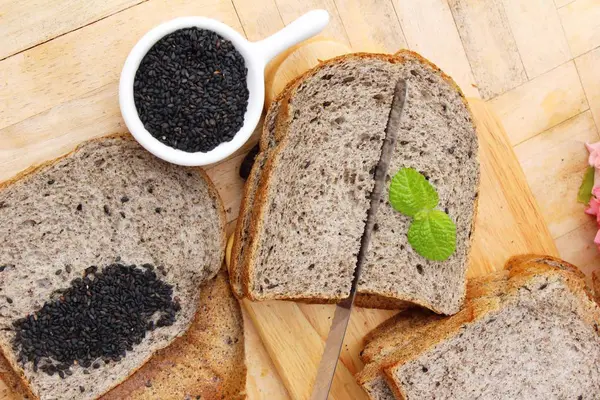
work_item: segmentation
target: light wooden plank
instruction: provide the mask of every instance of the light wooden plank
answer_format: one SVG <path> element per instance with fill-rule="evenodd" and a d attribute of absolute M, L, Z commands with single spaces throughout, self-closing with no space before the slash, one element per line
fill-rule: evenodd
<path fill-rule="evenodd" d="M 588 109 L 587 101 L 573 61 L 570 61 L 502 95 L 492 99 L 489 103 L 500 118 L 507 132 L 512 145 L 518 144 Z"/>
<path fill-rule="evenodd" d="M 575 63 L 586 95 L 589 106 L 597 126 L 600 127 L 600 47 L 575 59 Z"/>
<path fill-rule="evenodd" d="M 587 111 L 571 119 L 516 146 L 515 151 L 547 224 L 553 237 L 557 238 L 575 229 L 588 221 L 589 217 L 582 212 L 582 205 L 576 202 L 577 192 L 587 165 L 588 154 L 583 144 L 587 142 L 596 142 L 600 139 L 590 111 Z"/>
<path fill-rule="evenodd" d="M 475 85 L 475 81 L 454 21 L 446 0 L 424 0 L 414 1 L 392 0 L 409 48 L 421 54 L 432 61 L 454 79 L 468 97 L 479 97 L 479 92 Z"/>
<path fill-rule="evenodd" d="M 561 20 L 573 57 L 576 57 L 599 46 L 600 46 L 600 0 L 577 0 L 559 9 L 559 13 Z"/>
<path fill-rule="evenodd" d="M 330 20 L 328 25 L 321 34 L 320 36 L 325 37 L 332 38 L 349 45 L 349 39 L 343 24 L 338 13 L 334 0 L 305 0 L 301 1 L 293 0 L 275 0 L 280 13 L 281 17 L 286 25 L 307 12 L 313 9 L 323 9 L 327 10 L 330 16 Z"/>
<path fill-rule="evenodd" d="M 556 8 L 559 8 L 571 3 L 575 1 L 576 0 L 554 0 L 554 1 Z"/>
<path fill-rule="evenodd" d="M 534 78 L 558 66 L 571 59 L 569 47 L 553 0 L 501 0 L 521 58 L 529 79 Z"/>
<path fill-rule="evenodd" d="M 448 0 L 449 4 L 462 40 L 465 51 L 482 98 L 489 99 L 505 92 L 527 81 L 527 77 L 502 4 L 497 0 Z"/>
<path fill-rule="evenodd" d="M 104 0 L 83 2 L 79 0 L 53 0 L 51 8 L 47 0 L 0 0 L 0 36 L 2 40 L 2 46 L 0 46 L 0 60 L 11 55 L 63 34 L 74 30 L 146 0 Z"/>
<path fill-rule="evenodd" d="M 479 139 L 481 171 L 479 193 L 478 210 L 475 221 L 475 228 L 467 278 L 479 276 L 502 268 L 506 260 L 514 254 L 537 253 L 554 255 L 558 253 L 538 206 L 535 201 L 503 128 L 497 117 L 481 99 L 469 99 Z"/>
<path fill-rule="evenodd" d="M 600 251 L 593 242 L 599 228 L 593 217 L 589 216 L 588 221 L 582 226 L 556 239 L 556 244 L 559 250 L 561 257 L 567 261 L 572 263 L 578 267 L 589 277 L 593 271 L 597 271 L 600 264 Z M 583 213 L 584 206 L 581 204 L 581 212 Z"/>
<path fill-rule="evenodd" d="M 354 51 L 381 52 L 396 53 L 399 49 L 407 47 L 406 41 L 393 6 L 391 0 L 335 0 L 340 17 L 345 27 L 351 45 Z"/>
<path fill-rule="evenodd" d="M 0 130 L 0 181 L 3 181 L 32 165 L 40 164 L 47 160 L 54 159 L 74 149 L 76 145 L 85 140 L 113 133 L 121 133 L 128 132 L 121 117 L 117 97 L 118 88 L 116 83 L 103 87 L 71 101 L 56 106 L 47 111 Z"/>
<path fill-rule="evenodd" d="M 255 0 L 251 1 L 245 0 L 232 0 L 237 14 L 239 18 L 246 36 L 248 40 L 255 41 L 260 40 L 268 36 L 273 34 L 285 26 L 278 10 L 275 0 Z"/>
<path fill-rule="evenodd" d="M 288 400 L 289 396 L 285 387 L 281 381 L 276 369 L 262 343 L 259 335 L 243 307 L 245 347 L 247 374 L 246 390 L 249 399 L 258 400 L 262 399 L 266 400 L 269 399 Z"/>
<path fill-rule="evenodd" d="M 151 0 L 48 42 L 6 59 L 0 62 L 0 129 L 47 110 L 58 104 L 77 98 L 93 90 L 117 81 L 126 56 L 139 38 L 150 29 L 159 23 L 175 17 L 199 13 L 222 21 L 241 31 L 240 25 L 231 2 L 227 0 Z"/>

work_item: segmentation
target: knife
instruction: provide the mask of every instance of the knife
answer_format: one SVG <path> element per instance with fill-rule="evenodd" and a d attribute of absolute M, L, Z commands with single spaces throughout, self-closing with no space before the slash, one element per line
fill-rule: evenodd
<path fill-rule="evenodd" d="M 354 277 L 352 283 L 349 297 L 343 300 L 336 305 L 333 321 L 325 344 L 325 348 L 318 368 L 316 380 L 312 391 L 311 400 L 327 400 L 342 346 L 356 293 L 361 271 L 366 258 L 376 216 L 385 184 L 385 179 L 392 155 L 395 148 L 402 113 L 407 95 L 407 83 L 404 79 L 400 79 L 395 86 L 392 104 L 385 132 L 385 137 L 382 149 L 382 154 L 375 171 L 375 184 L 370 199 L 370 207 L 367 214 L 367 220 L 361 240 Z"/>

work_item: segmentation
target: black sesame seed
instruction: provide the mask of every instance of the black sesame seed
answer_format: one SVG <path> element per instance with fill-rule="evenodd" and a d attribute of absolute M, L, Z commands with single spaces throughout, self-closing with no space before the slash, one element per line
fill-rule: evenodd
<path fill-rule="evenodd" d="M 62 269 L 58 269 L 55 271 L 55 275 L 57 275 L 57 276 L 61 274 L 62 274 Z"/>
<path fill-rule="evenodd" d="M 6 300 L 9 304 L 12 304 L 13 302 L 13 300 L 9 297 L 7 297 Z"/>
<path fill-rule="evenodd" d="M 138 113 L 146 129 L 157 139 L 167 145 L 187 152 L 210 151 L 220 144 L 231 140 L 243 124 L 248 102 L 249 94 L 246 82 L 247 69 L 243 58 L 230 41 L 224 39 L 214 32 L 195 28 L 186 28 L 174 32 L 161 39 L 151 48 L 142 61 L 136 74 L 134 82 L 134 99 Z"/>
<path fill-rule="evenodd" d="M 47 181 L 48 185 L 51 185 L 55 183 L 55 180 L 53 179 L 51 179 Z"/>
<path fill-rule="evenodd" d="M 6 265 L 2 265 L 1 267 L 0 265 L 0 272 L 3 272 L 6 268 L 7 266 Z"/>
<path fill-rule="evenodd" d="M 104 205 L 103 207 L 105 214 L 110 216 L 111 214 L 110 210 L 108 206 L 109 205 Z"/>
<path fill-rule="evenodd" d="M 242 162 L 240 166 L 239 175 L 244 180 L 248 179 L 256 157 L 259 152 L 259 145 L 257 144 L 249 151 Z"/>
<path fill-rule="evenodd" d="M 72 269 L 71 265 L 67 264 L 65 267 L 65 271 L 68 273 L 71 273 Z"/>
<path fill-rule="evenodd" d="M 14 345 L 20 363 L 33 362 L 34 366 L 39 364 L 39 369 L 50 375 L 57 373 L 62 379 L 71 375 L 70 366 L 76 364 L 84 368 L 100 368 L 101 364 L 97 359 L 119 361 L 138 344 L 142 342 L 148 331 L 156 328 L 152 322 L 154 316 L 158 316 L 157 326 L 170 326 L 175 322 L 177 313 L 181 307 L 177 298 L 173 299 L 173 288 L 159 279 L 153 271 L 154 267 L 150 264 L 144 264 L 144 268 L 117 263 L 109 265 L 100 271 L 94 265 L 86 269 L 84 277 L 74 279 L 69 288 L 60 291 L 60 297 L 56 300 L 48 300 L 38 312 L 12 322 L 15 329 Z M 90 372 L 86 369 L 83 374 Z"/>
<path fill-rule="evenodd" d="M 79 389 L 81 393 L 85 392 L 85 388 L 83 386 L 79 386 Z"/>
<path fill-rule="evenodd" d="M 121 196 L 121 202 L 124 203 L 129 201 L 129 198 L 127 196 L 123 196 L 122 198 Z"/>
<path fill-rule="evenodd" d="M 82 204 L 80 204 L 82 203 L 78 204 L 76 208 L 78 210 L 76 211 L 81 211 L 82 209 Z"/>
<path fill-rule="evenodd" d="M 120 214 L 122 218 L 125 218 L 126 216 L 124 212 L 122 211 L 120 211 Z"/>
<path fill-rule="evenodd" d="M 155 212 L 159 214 L 160 214 L 162 210 L 160 207 L 156 207 L 158 208 L 155 208 Z"/>

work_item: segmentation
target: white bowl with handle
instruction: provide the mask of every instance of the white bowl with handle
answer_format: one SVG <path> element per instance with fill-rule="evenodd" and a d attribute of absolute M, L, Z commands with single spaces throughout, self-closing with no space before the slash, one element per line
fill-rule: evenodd
<path fill-rule="evenodd" d="M 288 48 L 317 34 L 324 29 L 330 19 L 326 10 L 314 10 L 305 14 L 278 32 L 258 42 L 250 42 L 232 28 L 225 24 L 213 19 L 202 17 L 185 17 L 177 18 L 161 24 L 146 33 L 133 48 L 127 58 L 122 71 L 119 84 L 119 100 L 121 112 L 127 127 L 134 137 L 143 147 L 156 156 L 171 163 L 187 166 L 200 166 L 215 163 L 226 158 L 243 146 L 250 137 L 259 122 L 265 98 L 264 71 L 266 64 L 274 57 Z M 165 145 L 148 132 L 139 117 L 134 100 L 134 84 L 135 76 L 141 62 L 149 50 L 163 37 L 178 30 L 191 27 L 195 27 L 212 31 L 231 42 L 244 59 L 247 70 L 247 85 L 249 92 L 249 98 L 243 124 L 231 141 L 222 143 L 209 152 L 187 152 Z"/>

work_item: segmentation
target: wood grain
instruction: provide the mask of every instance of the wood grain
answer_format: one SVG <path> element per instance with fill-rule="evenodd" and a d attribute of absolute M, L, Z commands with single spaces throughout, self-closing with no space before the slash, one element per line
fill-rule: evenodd
<path fill-rule="evenodd" d="M 500 118 L 508 134 L 511 144 L 514 146 L 588 109 L 587 101 L 573 61 L 570 61 L 524 84 L 493 99 L 489 103 L 494 111 Z"/>
<path fill-rule="evenodd" d="M 254 303 L 244 299 L 243 304 L 256 327 L 292 399 L 309 399 L 319 361 L 324 348 L 324 340 L 309 322 L 296 303 L 280 301 L 274 301 Z M 334 399 L 367 399 L 366 395 L 358 386 L 353 376 L 343 363 L 338 363 L 329 398 Z"/>
<path fill-rule="evenodd" d="M 264 347 L 256 329 L 251 321 L 244 308 L 242 307 L 244 318 L 244 328 L 246 355 L 246 365 L 248 369 L 247 382 L 246 388 L 249 399 L 266 399 L 289 400 L 289 395 L 278 374 L 272 361 Z"/>
<path fill-rule="evenodd" d="M 479 95 L 465 51 L 446 0 L 428 0 L 410 1 L 394 0 L 393 3 L 398 16 L 409 48 L 421 54 L 436 64 L 456 81 L 466 95 L 470 97 L 479 97 Z"/>
<path fill-rule="evenodd" d="M 178 16 L 198 13 L 221 20 L 241 31 L 240 25 L 231 2 L 224 0 L 151 0 L 73 32 L 65 35 L 4 60 L 0 61 L 0 81 L 3 85 L 0 91 L 0 129 L 45 111 L 57 104 L 72 100 L 101 87 L 117 81 L 125 59 L 132 47 L 144 33 L 159 23 Z"/>
<path fill-rule="evenodd" d="M 596 142 L 600 139 L 590 111 L 586 111 L 522 143 L 515 147 L 515 152 L 521 164 L 531 188 L 536 198 L 552 236 L 557 238 L 575 229 L 587 222 L 590 218 L 581 211 L 582 205 L 576 202 L 577 194 L 583 176 L 588 166 L 587 153 L 584 146 L 586 142 Z"/>
<path fill-rule="evenodd" d="M 577 0 L 559 9 L 559 14 L 572 55 L 576 57 L 595 48 L 600 45 L 600 1 L 596 0 Z"/>
<path fill-rule="evenodd" d="M 0 35 L 2 42 L 0 49 L 0 60 L 21 51 L 66 33 L 140 3 L 146 0 L 108 0 L 88 2 L 84 2 L 77 0 L 53 0 L 52 7 L 47 7 L 48 3 L 46 0 L 23 0 L 19 1 L 5 0 L 0 0 Z"/>
<path fill-rule="evenodd" d="M 571 59 L 570 52 L 556 8 L 552 0 L 501 0 L 505 12 L 528 78 L 532 79 L 566 62 Z"/>
<path fill-rule="evenodd" d="M 330 16 L 330 20 L 328 25 L 324 30 L 321 37 L 332 38 L 345 44 L 350 45 L 346 31 L 338 13 L 334 0 L 305 0 L 301 1 L 289 0 L 275 0 L 279 11 L 284 23 L 287 25 L 300 16 L 313 9 L 323 9 L 327 10 Z"/>
<path fill-rule="evenodd" d="M 526 253 L 538 253 L 554 255 L 558 253 L 548 229 L 544 223 L 542 215 L 527 183 L 500 121 L 482 101 L 475 99 L 470 99 L 469 103 L 472 109 L 480 143 L 481 181 L 479 205 L 468 277 L 480 275 L 502 268 L 506 260 L 512 255 Z"/>
<path fill-rule="evenodd" d="M 575 62 L 586 97 L 597 127 L 600 126 L 600 82 L 599 78 L 600 66 L 600 47 L 583 55 L 575 59 Z"/>
<path fill-rule="evenodd" d="M 234 7 L 239 18 L 245 34 L 248 40 L 255 41 L 263 39 L 275 33 L 284 27 L 285 25 L 279 13 L 275 0 L 255 0 L 251 1 L 243 0 L 232 0 Z"/>
<path fill-rule="evenodd" d="M 554 0 L 554 2 L 557 8 L 559 8 L 566 5 L 571 3 L 575 1 L 576 0 Z"/>
<path fill-rule="evenodd" d="M 556 239 L 556 244 L 562 258 L 576 265 L 589 277 L 593 271 L 599 271 L 600 261 L 600 253 L 593 241 L 599 229 L 596 221 L 590 216 L 585 224 L 574 230 Z M 580 212 L 583 213 L 584 205 L 580 205 Z"/>
<path fill-rule="evenodd" d="M 391 0 L 381 0 L 377 1 L 369 0 L 335 0 L 340 17 L 343 23 L 351 45 L 354 51 L 381 52 L 394 53 L 403 48 L 407 47 L 406 41 L 392 3 Z"/>
<path fill-rule="evenodd" d="M 487 99 L 494 97 L 527 81 L 527 77 L 502 4 L 496 0 L 449 0 L 448 3 L 454 16 L 465 50 L 482 98 Z"/>

